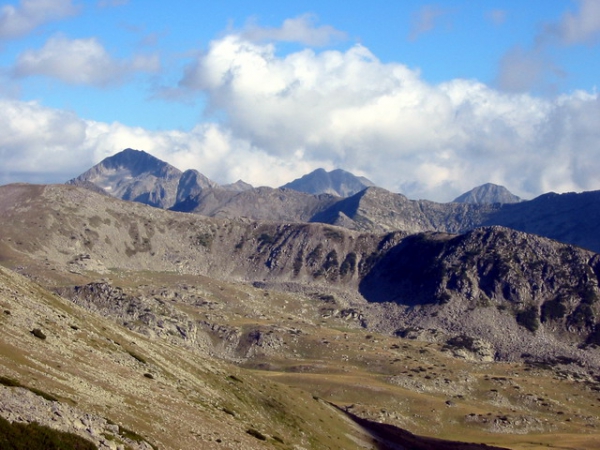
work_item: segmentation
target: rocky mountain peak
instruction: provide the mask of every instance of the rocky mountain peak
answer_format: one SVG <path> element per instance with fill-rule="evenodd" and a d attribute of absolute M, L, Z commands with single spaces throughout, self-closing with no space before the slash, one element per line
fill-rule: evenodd
<path fill-rule="evenodd" d="M 128 148 L 120 152 L 103 160 L 99 165 L 106 170 L 114 169 L 112 170 L 124 169 L 129 171 L 132 176 L 136 177 L 140 175 L 150 173 L 157 176 L 181 173 L 178 169 L 142 150 L 137 150 Z"/>
<path fill-rule="evenodd" d="M 185 201 L 188 197 L 196 196 L 204 189 L 217 187 L 219 185 L 196 170 L 188 170 L 184 172 L 144 151 L 128 148 L 105 159 L 87 171 L 67 183 L 96 191 L 101 190 L 110 195 L 125 200 L 134 201 L 161 208 L 169 208 L 177 203 Z"/>
<path fill-rule="evenodd" d="M 494 204 L 498 203 L 502 204 L 517 203 L 523 200 L 509 191 L 509 190 L 502 186 L 491 183 L 487 183 L 477 187 L 461 195 L 452 201 L 458 203 L 481 204 Z"/>
<path fill-rule="evenodd" d="M 253 186 L 248 183 L 247 183 L 240 179 L 234 183 L 232 183 L 221 186 L 224 189 L 230 191 L 241 192 L 253 189 Z"/>
<path fill-rule="evenodd" d="M 370 186 L 375 186 L 373 182 L 364 177 L 356 176 L 349 172 L 339 169 L 328 172 L 320 168 L 302 177 L 284 185 L 282 188 L 287 188 L 315 195 L 320 194 L 329 194 L 341 197 L 349 197 L 361 191 Z"/>

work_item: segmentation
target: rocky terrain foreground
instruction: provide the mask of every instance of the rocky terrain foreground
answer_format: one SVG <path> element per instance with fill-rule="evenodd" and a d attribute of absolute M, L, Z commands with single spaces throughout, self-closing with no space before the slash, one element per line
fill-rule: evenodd
<path fill-rule="evenodd" d="M 600 448 L 600 397 L 599 256 L 591 251 L 499 226 L 479 228 L 460 234 L 399 231 L 379 233 L 363 232 L 320 223 L 260 222 L 247 218 L 213 218 L 164 210 L 117 199 L 74 186 L 9 185 L 0 187 L 0 332 L 1 386 L 0 416 L 12 420 L 38 423 L 85 436 L 101 448 L 189 448 L 476 449 L 482 444 L 504 448 Z"/>

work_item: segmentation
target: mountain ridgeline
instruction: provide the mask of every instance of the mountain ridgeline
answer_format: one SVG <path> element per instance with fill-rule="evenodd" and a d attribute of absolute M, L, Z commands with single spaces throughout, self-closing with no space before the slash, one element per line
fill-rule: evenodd
<path fill-rule="evenodd" d="M 3 420 L 38 424 L 85 438 L 100 448 L 239 448 L 372 449 L 464 449 L 519 448 L 525 435 L 529 446 L 557 441 L 571 448 L 593 449 L 597 447 L 600 380 L 600 257 L 598 193 L 547 194 L 530 201 L 499 200 L 502 189 L 485 189 L 466 200 L 448 203 L 413 200 L 370 185 L 354 193 L 319 171 L 314 194 L 288 188 L 251 187 L 242 181 L 223 187 L 193 170 L 182 172 L 143 152 L 125 150 L 65 185 L 0 185 L 0 413 Z M 449 442 L 459 436 L 490 445 Z"/>
<path fill-rule="evenodd" d="M 438 203 L 426 200 L 411 200 L 402 195 L 376 187 L 368 180 L 341 170 L 329 172 L 319 169 L 278 189 L 266 187 L 254 188 L 241 180 L 234 184 L 221 186 L 193 169 L 183 172 L 142 151 L 127 149 L 108 158 L 68 183 L 108 194 L 121 199 L 134 201 L 165 209 L 231 219 L 243 217 L 251 220 L 289 222 L 318 222 L 336 225 L 353 230 L 377 233 L 400 231 L 414 233 L 434 231 L 452 233 L 463 233 L 478 227 L 498 225 L 546 237 L 600 252 L 600 191 L 591 192 L 560 194 L 549 193 L 525 202 L 501 186 L 487 184 L 471 190 L 449 203 Z"/>
<path fill-rule="evenodd" d="M 67 267 L 74 273 L 89 271 L 107 274 L 115 270 L 148 270 L 206 276 L 295 292 L 316 291 L 339 294 L 327 307 L 330 314 L 340 316 L 351 310 L 360 310 L 360 326 L 390 334 L 403 326 L 435 328 L 449 334 L 464 334 L 486 338 L 500 359 L 513 360 L 526 353 L 542 358 L 564 355 L 600 365 L 599 355 L 585 351 L 585 346 L 600 344 L 599 257 L 592 252 L 541 237 L 498 226 L 479 228 L 460 234 L 434 232 L 416 233 L 400 231 L 378 234 L 362 232 L 316 223 L 284 223 L 212 218 L 161 210 L 130 202 L 125 202 L 75 187 L 11 185 L 0 188 L 3 259 L 30 254 L 50 266 Z M 46 231 L 37 235 L 30 232 L 38 227 Z"/>
<path fill-rule="evenodd" d="M 325 193 L 341 197 L 347 197 L 355 194 L 369 187 L 376 185 L 365 177 L 357 177 L 346 171 L 339 169 L 328 172 L 323 169 L 318 169 L 281 187 L 316 195 Z"/>

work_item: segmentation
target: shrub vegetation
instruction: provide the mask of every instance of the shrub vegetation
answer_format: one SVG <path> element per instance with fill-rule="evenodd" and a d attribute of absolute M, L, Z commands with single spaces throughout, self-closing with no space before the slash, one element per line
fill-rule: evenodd
<path fill-rule="evenodd" d="M 0 448 L 14 450 L 97 450 L 97 446 L 91 442 L 81 437 L 74 434 L 59 431 L 34 423 L 29 424 L 17 423 L 10 423 L 5 419 L 0 417 Z"/>

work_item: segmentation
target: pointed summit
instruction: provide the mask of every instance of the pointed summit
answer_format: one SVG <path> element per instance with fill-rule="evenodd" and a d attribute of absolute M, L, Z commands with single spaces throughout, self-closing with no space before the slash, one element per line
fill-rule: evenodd
<path fill-rule="evenodd" d="M 358 177 L 349 172 L 339 169 L 328 172 L 320 168 L 302 177 L 284 185 L 282 188 L 286 188 L 315 195 L 322 194 L 330 194 L 342 197 L 349 197 L 363 190 L 368 187 L 375 186 L 371 181 L 363 177 Z"/>
<path fill-rule="evenodd" d="M 104 160 L 68 183 L 84 187 L 95 186 L 112 196 L 125 200 L 135 201 L 157 207 L 164 208 L 171 206 L 175 201 L 179 179 L 183 175 L 181 171 L 165 162 L 145 152 L 128 148 Z"/>
<path fill-rule="evenodd" d="M 488 183 L 477 187 L 465 193 L 453 200 L 453 202 L 458 203 L 481 204 L 493 204 L 497 203 L 501 204 L 518 203 L 523 200 L 519 197 L 514 195 L 504 187 L 490 183 Z"/>

